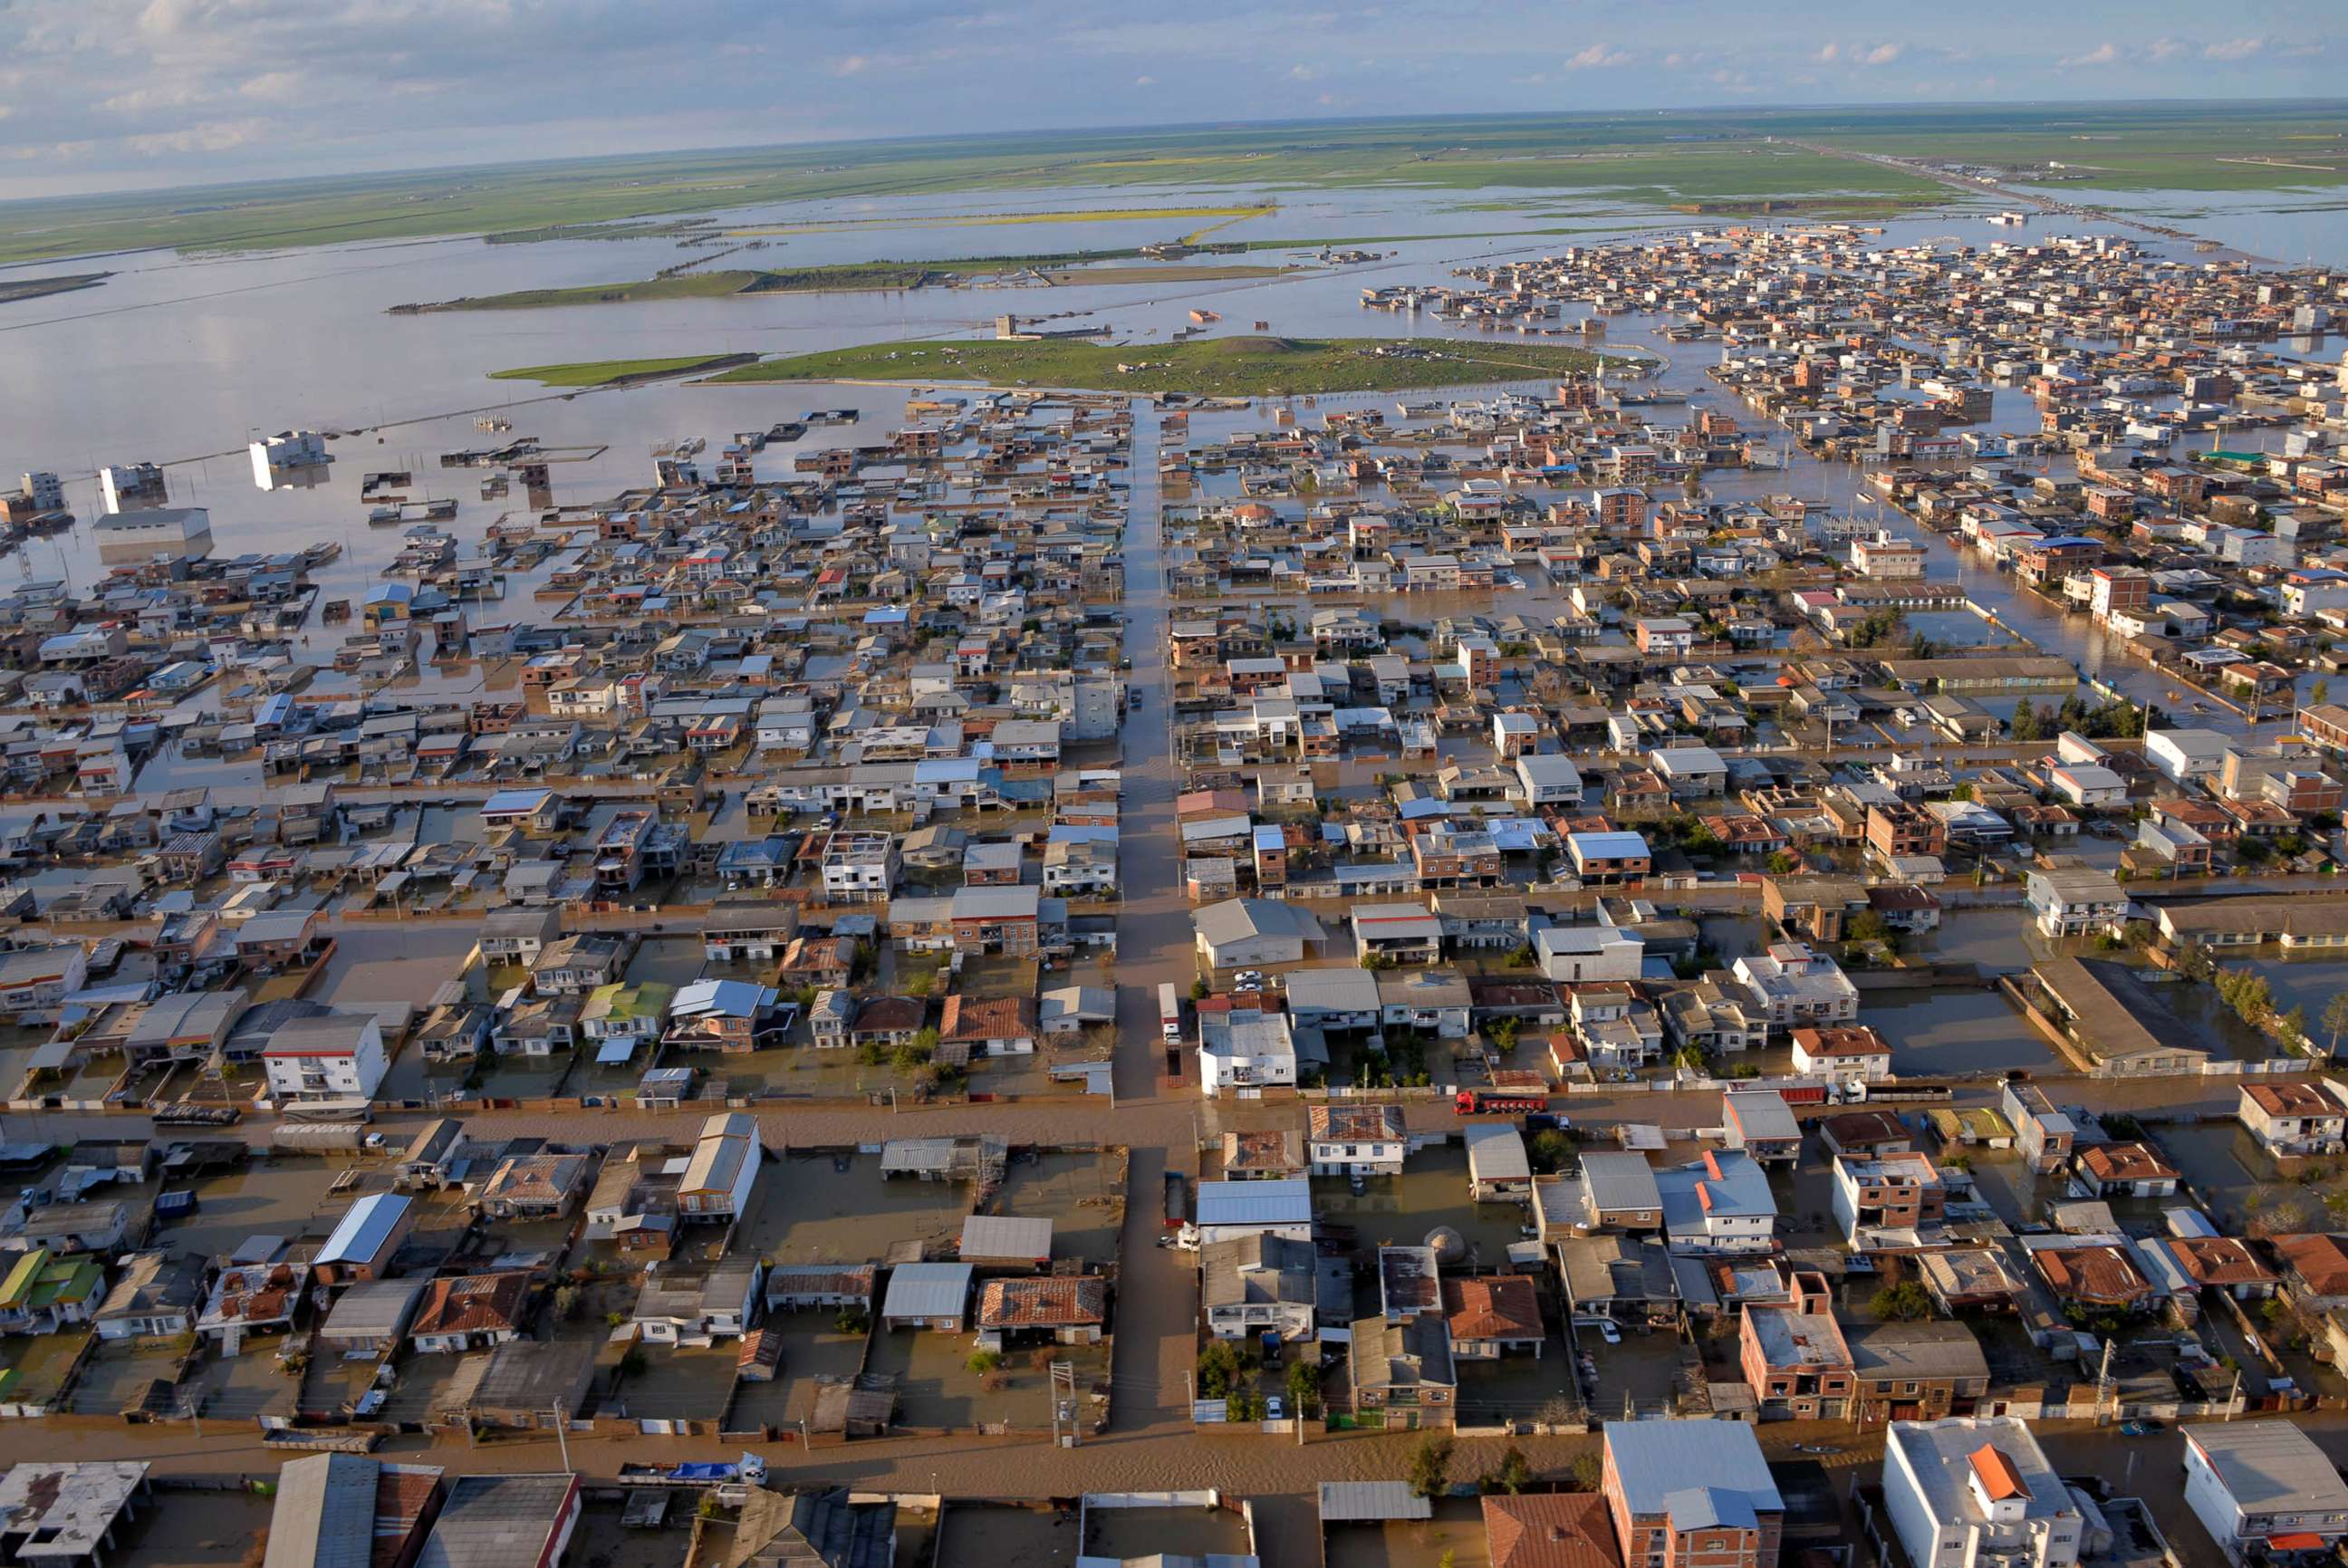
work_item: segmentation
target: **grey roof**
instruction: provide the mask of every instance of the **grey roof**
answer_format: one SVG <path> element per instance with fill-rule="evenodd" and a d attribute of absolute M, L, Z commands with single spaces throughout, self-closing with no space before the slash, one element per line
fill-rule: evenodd
<path fill-rule="evenodd" d="M 1375 1012 L 1379 1006 L 1378 982 L 1375 975 L 1354 966 L 1301 969 L 1287 974 L 1282 981 L 1291 1014 L 1312 1012 Z"/>
<path fill-rule="evenodd" d="M 883 1319 L 958 1317 L 965 1311 L 973 1270 L 970 1264 L 956 1263 L 923 1263 L 900 1265 L 891 1271 L 881 1310 Z"/>
<path fill-rule="evenodd" d="M 1782 1095 L 1775 1090 L 1728 1090 L 1724 1093 L 1724 1114 L 1733 1111 L 1746 1139 L 1799 1139 L 1800 1126 Z"/>
<path fill-rule="evenodd" d="M 1663 1202 L 1654 1172 L 1643 1153 L 1601 1151 L 1585 1154 L 1581 1161 L 1583 1181 L 1592 1210 L 1600 1213 L 1636 1210 L 1660 1210 Z"/>
<path fill-rule="evenodd" d="M 982 1258 L 1023 1260 L 1049 1258 L 1052 1250 L 1053 1221 L 1047 1217 L 973 1214 L 965 1218 L 961 1236 L 959 1253 L 963 1259 Z"/>
<path fill-rule="evenodd" d="M 1431 1501 L 1416 1493 L 1406 1481 L 1323 1481 L 1319 1487 L 1319 1511 L 1322 1522 L 1381 1522 L 1390 1520 L 1426 1520 L 1432 1517 Z"/>
<path fill-rule="evenodd" d="M 1200 908 L 1193 917 L 1197 933 L 1211 944 L 1221 945 L 1260 936 L 1294 937 L 1315 943 L 1326 940 L 1321 923 L 1309 912 L 1284 902 L 1258 899 L 1237 899 Z"/>
<path fill-rule="evenodd" d="M 2250 1513 L 2348 1511 L 2348 1486 L 2316 1444 L 2296 1426 L 2278 1419 L 2190 1426 L 2183 1429 L 2188 1442 L 2200 1450 L 2243 1512 Z"/>
<path fill-rule="evenodd" d="M 1607 1422 L 1603 1433 L 1630 1512 L 1640 1515 L 1669 1515 L 1676 1530 L 1714 1522 L 1750 1524 L 1754 1513 L 1783 1512 L 1785 1508 L 1752 1428 L 1733 1421 Z"/>
<path fill-rule="evenodd" d="M 376 1491 L 382 1461 L 356 1454 L 322 1453 L 290 1460 L 280 1468 L 263 1568 L 369 1568 L 374 1542 Z"/>
<path fill-rule="evenodd" d="M 1499 1123 L 1477 1123 L 1463 1128 L 1471 1177 L 1480 1181 L 1520 1180 L 1529 1181 L 1532 1173 L 1523 1137 L 1514 1126 Z"/>
<path fill-rule="evenodd" d="M 496 1346 L 474 1391 L 471 1406 L 479 1409 L 544 1414 L 559 1406 L 566 1415 L 575 1415 L 593 1379 L 596 1346 L 590 1338 L 558 1338 L 546 1341 L 518 1339 Z"/>
<path fill-rule="evenodd" d="M 1263 1181 L 1201 1181 L 1197 1187 L 1197 1222 L 1200 1227 L 1249 1224 L 1279 1225 L 1310 1222 L 1313 1212 L 1310 1181 L 1304 1177 Z"/>
<path fill-rule="evenodd" d="M 359 1283 L 348 1288 L 335 1301 L 321 1328 L 321 1336 L 329 1341 L 391 1340 L 403 1334 L 428 1282 L 420 1278 L 399 1278 Z"/>
<path fill-rule="evenodd" d="M 453 1481 L 438 1519 L 424 1547 L 416 1568 L 539 1568 L 577 1480 L 572 1473 L 463 1476 Z"/>

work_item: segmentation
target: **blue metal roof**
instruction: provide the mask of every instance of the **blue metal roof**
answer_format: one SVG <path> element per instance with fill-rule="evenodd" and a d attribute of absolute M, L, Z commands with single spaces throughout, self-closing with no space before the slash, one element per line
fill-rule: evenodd
<path fill-rule="evenodd" d="M 358 1200 L 336 1227 L 314 1262 L 320 1264 L 373 1261 L 386 1245 L 410 1208 L 412 1201 L 404 1195 L 378 1192 Z"/>

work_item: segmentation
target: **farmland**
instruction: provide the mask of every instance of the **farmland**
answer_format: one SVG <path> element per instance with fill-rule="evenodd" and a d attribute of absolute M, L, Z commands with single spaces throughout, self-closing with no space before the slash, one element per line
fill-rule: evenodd
<path fill-rule="evenodd" d="M 951 381 L 1240 397 L 1386 390 L 1519 380 L 1588 372 L 1600 357 L 1581 349 L 1546 346 L 1448 343 L 1402 349 L 1386 339 L 1235 336 L 1143 346 L 1117 346 L 1075 340 L 896 342 L 765 360 L 711 377 L 716 383 L 843 380 Z"/>

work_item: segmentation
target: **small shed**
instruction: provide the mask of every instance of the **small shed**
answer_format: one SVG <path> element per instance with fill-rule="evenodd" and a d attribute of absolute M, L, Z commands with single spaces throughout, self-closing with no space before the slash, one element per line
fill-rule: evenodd
<path fill-rule="evenodd" d="M 900 1265 L 891 1272 L 880 1317 L 883 1329 L 925 1328 L 942 1332 L 960 1332 L 964 1326 L 973 1273 L 968 1263 L 917 1263 Z"/>
<path fill-rule="evenodd" d="M 1515 1127 L 1503 1124 L 1471 1124 L 1465 1130 L 1472 1196 L 1478 1202 L 1518 1201 L 1529 1197 L 1532 1171 L 1523 1137 Z"/>
<path fill-rule="evenodd" d="M 963 1262 L 994 1272 L 1009 1270 L 1040 1270 L 1049 1265 L 1053 1238 L 1053 1221 L 1046 1217 L 974 1214 L 965 1217 L 958 1253 Z"/>

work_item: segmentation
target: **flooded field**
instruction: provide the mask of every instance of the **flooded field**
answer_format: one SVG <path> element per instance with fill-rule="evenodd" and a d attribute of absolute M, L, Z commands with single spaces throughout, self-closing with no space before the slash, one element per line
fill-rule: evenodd
<path fill-rule="evenodd" d="M 1935 931 L 1902 949 L 1938 963 L 1975 963 L 1984 974 L 2017 973 L 2028 968 L 2031 964 L 2050 955 L 2050 946 L 2033 926 L 2019 905 L 2009 907 L 1946 909 Z"/>
<path fill-rule="evenodd" d="M 133 1521 L 104 1559 L 110 1568 L 224 1568 L 229 1565 L 258 1563 L 274 1502 L 268 1496 L 237 1491 L 159 1491 L 139 1518 Z"/>
<path fill-rule="evenodd" d="M 1048 1218 L 1054 1222 L 1053 1246 L 1055 1257 L 1077 1257 L 1096 1266 L 1116 1263 L 1123 1218 L 1124 1195 L 1117 1173 L 1123 1157 L 1116 1150 L 1096 1154 L 1025 1151 L 1014 1158 L 1009 1167 L 1004 1189 L 990 1207 L 997 1213 Z"/>
<path fill-rule="evenodd" d="M 2015 1068 L 2043 1068 L 2055 1061 L 2054 1050 L 1999 991 L 1968 987 L 1864 993 L 1859 1021 L 1879 1030 L 1893 1046 L 1893 1072 L 1903 1077 L 1931 1078 L 1956 1075 L 1998 1073 Z"/>
<path fill-rule="evenodd" d="M 943 1509 L 935 1541 L 935 1568 L 997 1568 L 1005 1563 L 1036 1564 L 1043 1568 L 1073 1568 L 1081 1549 L 1079 1517 L 1074 1508 L 1061 1510 L 1045 1504 L 1025 1505 L 948 1500 Z"/>
<path fill-rule="evenodd" d="M 1453 1568 L 1488 1568 L 1491 1562 L 1479 1504 L 1471 1499 L 1447 1498 L 1437 1501 L 1433 1518 L 1427 1521 L 1389 1522 L 1378 1525 L 1347 1524 L 1325 1528 L 1325 1568 L 1416 1568 L 1427 1563 L 1449 1562 Z"/>
<path fill-rule="evenodd" d="M 1400 1177 L 1370 1177 L 1359 1197 L 1354 1194 L 1345 1177 L 1319 1177 L 1312 1180 L 1315 1213 L 1322 1220 L 1354 1228 L 1357 1253 L 1370 1257 L 1380 1245 L 1422 1245 L 1437 1228 L 1456 1230 L 1468 1247 L 1467 1260 L 1471 1265 L 1498 1266 L 1505 1261 L 1508 1247 L 1519 1240 L 1527 1209 L 1516 1202 L 1477 1203 L 1469 1197 L 1467 1154 L 1463 1145 L 1449 1144 L 1408 1155 Z M 1374 1303 L 1375 1285 L 1375 1271 L 1365 1271 Z"/>
<path fill-rule="evenodd" d="M 792 1154 L 770 1164 L 757 1191 L 753 1212 L 736 1233 L 736 1246 L 778 1264 L 879 1262 L 900 1243 L 919 1243 L 937 1256 L 951 1256 L 971 1203 L 971 1189 L 965 1184 L 882 1178 L 878 1155 Z"/>

